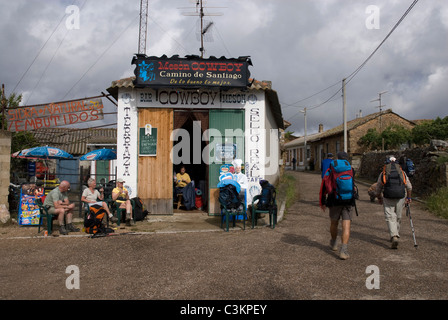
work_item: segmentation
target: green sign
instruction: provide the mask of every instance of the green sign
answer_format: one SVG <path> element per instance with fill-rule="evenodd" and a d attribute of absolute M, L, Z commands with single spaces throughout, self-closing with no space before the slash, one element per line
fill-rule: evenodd
<path fill-rule="evenodd" d="M 140 128 L 139 139 L 139 155 L 142 156 L 156 156 L 157 150 L 157 128 L 151 128 L 151 134 L 147 133 L 147 130 L 144 128 Z"/>

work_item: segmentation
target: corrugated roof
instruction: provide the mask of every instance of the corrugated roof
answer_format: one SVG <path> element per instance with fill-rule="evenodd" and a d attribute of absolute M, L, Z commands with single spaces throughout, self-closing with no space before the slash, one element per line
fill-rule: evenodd
<path fill-rule="evenodd" d="M 46 145 L 59 148 L 75 156 L 79 156 L 91 151 L 88 147 L 89 144 L 97 145 L 106 144 L 116 144 L 117 138 L 117 129 L 113 128 L 73 129 L 74 128 L 52 128 L 48 129 L 40 129 L 32 131 L 35 137 L 42 147 Z"/>

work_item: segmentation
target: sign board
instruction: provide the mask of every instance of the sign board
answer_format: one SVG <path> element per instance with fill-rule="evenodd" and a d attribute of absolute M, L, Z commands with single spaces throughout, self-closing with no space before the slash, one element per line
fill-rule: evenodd
<path fill-rule="evenodd" d="M 222 91 L 216 89 L 200 90 L 191 90 L 159 88 L 157 89 L 145 88 L 138 90 L 136 101 L 138 108 L 164 108 L 201 109 L 244 109 L 248 104 L 251 105 L 257 102 L 257 96 L 253 93 L 247 90 L 233 89 Z"/>
<path fill-rule="evenodd" d="M 6 117 L 8 124 L 8 130 L 12 132 L 27 131 L 45 128 L 50 128 L 60 126 L 76 124 L 103 119 L 103 104 L 101 98 L 88 99 L 62 102 L 16 108 L 12 109 L 6 109 Z"/>
<path fill-rule="evenodd" d="M 248 57 L 241 57 L 236 59 L 216 58 L 202 59 L 195 56 L 190 56 L 186 58 L 180 58 L 176 56 L 169 58 L 165 56 L 161 57 L 150 57 L 140 54 L 136 54 L 131 62 L 136 66 L 134 71 L 136 78 L 134 81 L 134 87 L 165 87 L 188 88 L 202 88 L 206 87 L 225 88 L 246 88 L 250 85 L 249 81 L 250 73 L 248 69 L 249 65 L 253 65 Z"/>
<path fill-rule="evenodd" d="M 38 206 L 35 201 L 37 197 L 42 197 L 43 193 L 43 188 L 38 189 L 32 188 L 28 185 L 23 185 L 21 189 L 19 208 L 18 215 L 18 222 L 19 226 L 38 226 L 40 221 L 40 211 Z"/>
<path fill-rule="evenodd" d="M 144 128 L 140 128 L 139 139 L 139 155 L 142 156 L 156 156 L 157 154 L 157 128 L 151 128 L 151 134 L 147 134 L 148 129 Z"/>

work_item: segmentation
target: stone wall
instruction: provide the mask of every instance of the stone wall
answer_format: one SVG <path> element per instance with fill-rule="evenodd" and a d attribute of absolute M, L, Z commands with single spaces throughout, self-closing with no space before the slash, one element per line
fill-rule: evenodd
<path fill-rule="evenodd" d="M 430 147 L 409 149 L 401 151 L 393 150 L 381 152 L 373 152 L 365 153 L 362 157 L 361 164 L 357 174 L 358 176 L 375 182 L 383 168 L 387 155 L 394 155 L 398 160 L 402 155 L 413 160 L 416 171 L 415 175 L 410 179 L 413 186 L 413 195 L 423 197 L 427 196 L 434 192 L 439 188 L 448 186 L 448 147 L 443 144 L 436 144 L 432 143 Z"/>
<path fill-rule="evenodd" d="M 7 131 L 0 130 L 0 205 L 4 204 L 9 211 L 8 195 L 9 193 L 10 174 L 11 152 L 11 133 Z"/>

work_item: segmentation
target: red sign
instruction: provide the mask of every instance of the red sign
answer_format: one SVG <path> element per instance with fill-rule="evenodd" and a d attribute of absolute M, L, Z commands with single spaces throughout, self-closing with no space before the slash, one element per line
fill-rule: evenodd
<path fill-rule="evenodd" d="M 92 99 L 78 100 L 42 105 L 30 106 L 12 109 L 7 109 L 6 118 L 8 122 L 8 130 L 12 132 L 27 131 L 45 128 L 50 128 L 60 126 L 69 125 L 99 120 L 103 120 L 103 104 L 101 98 L 94 98 Z"/>

